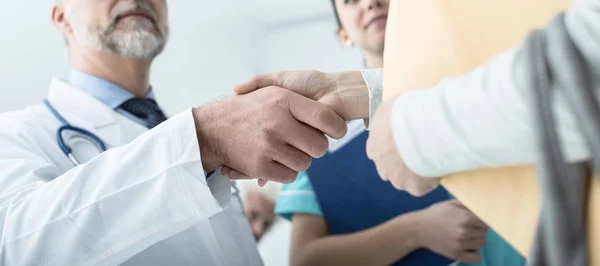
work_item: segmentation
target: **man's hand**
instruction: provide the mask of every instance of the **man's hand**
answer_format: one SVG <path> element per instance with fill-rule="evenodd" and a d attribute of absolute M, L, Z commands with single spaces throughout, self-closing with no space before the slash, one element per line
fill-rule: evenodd
<path fill-rule="evenodd" d="M 335 138 L 342 138 L 346 132 L 346 121 L 329 107 L 284 89 L 273 86 L 244 95 L 230 97 L 194 110 L 194 115 L 204 170 L 210 172 L 220 166 L 227 166 L 246 176 L 286 183 L 292 182 L 300 171 L 304 171 L 310 166 L 312 159 L 323 156 L 328 148 L 328 142 L 323 133 Z"/>
<path fill-rule="evenodd" d="M 439 185 L 439 178 L 429 178 L 421 177 L 412 172 L 404 163 L 397 149 L 392 133 L 391 122 L 392 124 L 391 115 L 394 100 L 390 100 L 383 103 L 379 108 L 370 124 L 370 129 L 369 138 L 367 142 L 367 156 L 375 163 L 379 176 L 385 181 L 389 181 L 397 190 L 405 190 L 413 196 L 422 196 L 430 192 Z"/>
<path fill-rule="evenodd" d="M 234 87 L 235 94 L 243 94 L 266 87 L 272 86 L 276 86 L 287 89 L 311 99 L 321 102 L 330 106 L 341 116 L 346 120 L 350 120 L 368 118 L 369 112 L 369 99 L 367 87 L 359 71 L 353 71 L 334 73 L 326 73 L 318 71 L 292 71 L 288 72 L 282 72 L 260 75 L 255 76 L 249 81 Z"/>
<path fill-rule="evenodd" d="M 487 225 L 480 220 L 457 200 L 449 200 L 449 201 L 438 203 L 428 208 L 417 213 L 420 223 L 418 240 L 421 246 L 452 259 L 467 263 L 478 263 L 481 259 L 479 251 L 486 243 L 485 236 L 488 230 Z"/>

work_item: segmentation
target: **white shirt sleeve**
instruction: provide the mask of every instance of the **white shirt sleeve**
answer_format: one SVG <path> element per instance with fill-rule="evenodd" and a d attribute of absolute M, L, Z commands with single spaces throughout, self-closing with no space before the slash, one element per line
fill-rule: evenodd
<path fill-rule="evenodd" d="M 409 168 L 419 175 L 433 177 L 466 170 L 509 165 L 533 163 L 537 151 L 534 142 L 534 123 L 531 110 L 525 96 L 525 88 L 519 84 L 524 62 L 519 47 L 495 57 L 482 66 L 464 76 L 448 78 L 432 88 L 407 92 L 396 99 L 393 108 L 392 120 L 393 134 L 401 156 Z M 565 18 L 569 35 L 582 54 L 596 69 L 600 68 L 600 2 L 593 0 L 576 0 L 572 8 L 568 10 Z M 559 93 L 554 98 L 553 108 L 557 121 L 557 127 L 563 151 L 568 161 L 580 161 L 589 157 L 590 153 L 576 124 L 574 116 L 567 107 L 564 96 Z"/>
<path fill-rule="evenodd" d="M 0 132 L 0 222 L 0 264 L 15 265 L 117 265 L 152 245 L 191 227 L 223 210 L 228 200 L 216 194 L 229 194 L 229 187 L 221 184 L 209 185 L 204 175 L 192 113 L 189 109 L 142 135 L 127 145 L 107 151 L 92 160 L 61 175 L 57 175 L 57 169 L 43 157 L 44 153 L 23 134 L 9 134 Z"/>
<path fill-rule="evenodd" d="M 361 70 L 362 75 L 369 92 L 369 115 L 368 119 L 365 119 L 364 122 L 367 130 L 369 126 L 369 122 L 373 117 L 377 109 L 382 102 L 383 94 L 383 69 L 365 69 Z"/>

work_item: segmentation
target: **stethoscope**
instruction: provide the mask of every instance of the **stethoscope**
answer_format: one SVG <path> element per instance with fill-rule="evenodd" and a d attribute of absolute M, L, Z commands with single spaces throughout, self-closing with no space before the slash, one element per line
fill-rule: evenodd
<path fill-rule="evenodd" d="M 63 132 L 70 131 L 78 133 L 94 142 L 101 152 L 103 152 L 107 150 L 105 143 L 96 135 L 89 131 L 81 128 L 70 125 L 50 103 L 46 98 L 44 101 L 45 105 L 49 110 L 62 124 L 57 130 L 56 135 L 57 142 L 60 148 L 65 155 L 70 159 L 72 163 L 76 166 L 80 165 L 79 161 L 76 158 L 73 154 L 71 147 L 66 144 L 63 137 Z M 235 183 L 236 182 L 232 182 L 232 195 L 238 199 L 242 213 L 244 214 L 243 204 L 239 195 L 240 192 Z"/>
<path fill-rule="evenodd" d="M 63 137 L 63 133 L 66 131 L 70 131 L 78 133 L 85 137 L 86 137 L 96 145 L 100 151 L 100 153 L 107 150 L 105 143 L 96 135 L 89 131 L 81 128 L 70 125 L 50 103 L 46 98 L 44 101 L 45 105 L 49 110 L 62 124 L 57 130 L 56 135 L 57 142 L 60 148 L 65 155 L 70 159 L 72 163 L 76 166 L 80 165 L 80 163 L 73 154 L 71 147 L 66 144 Z"/>

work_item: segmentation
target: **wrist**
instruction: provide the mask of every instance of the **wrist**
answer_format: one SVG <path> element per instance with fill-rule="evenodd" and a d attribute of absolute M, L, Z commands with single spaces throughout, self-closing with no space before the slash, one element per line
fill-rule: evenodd
<path fill-rule="evenodd" d="M 340 114 L 347 120 L 361 119 L 368 118 L 369 114 L 369 91 L 367 86 L 360 71 L 343 71 L 345 72 L 330 73 L 334 83 L 334 94 L 341 100 L 343 107 L 343 114 Z"/>
<path fill-rule="evenodd" d="M 406 232 L 400 238 L 413 250 L 423 247 L 422 224 L 422 219 L 420 213 L 420 211 L 416 211 L 399 216 L 395 219 L 405 219 L 407 222 L 402 226 L 410 229 Z"/>
<path fill-rule="evenodd" d="M 218 154 L 218 151 L 215 144 L 213 140 L 213 136 L 210 132 L 213 122 L 210 115 L 210 110 L 204 107 L 194 108 L 192 109 L 195 124 L 197 137 L 200 150 L 202 165 L 205 172 L 210 173 L 217 169 L 221 165 Z"/>
<path fill-rule="evenodd" d="M 427 234 L 430 230 L 428 226 L 426 211 L 429 208 L 426 208 L 426 209 L 414 212 L 413 214 L 414 220 L 414 239 L 416 248 L 427 248 Z"/>

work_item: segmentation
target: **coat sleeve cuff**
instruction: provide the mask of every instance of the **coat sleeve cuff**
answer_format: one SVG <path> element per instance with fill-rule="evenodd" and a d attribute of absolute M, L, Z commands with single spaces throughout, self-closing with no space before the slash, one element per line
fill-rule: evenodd
<path fill-rule="evenodd" d="M 372 118 L 375 112 L 382 102 L 383 92 L 382 88 L 383 86 L 383 69 L 365 69 L 361 71 L 364 80 L 367 86 L 369 93 L 369 118 L 364 119 L 365 127 L 369 130 L 369 122 Z"/>

